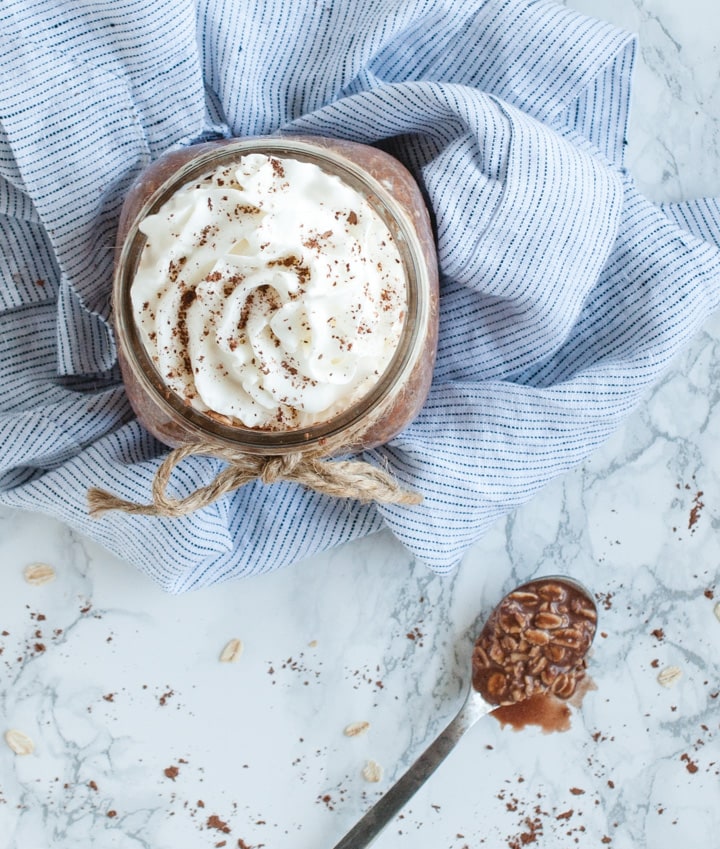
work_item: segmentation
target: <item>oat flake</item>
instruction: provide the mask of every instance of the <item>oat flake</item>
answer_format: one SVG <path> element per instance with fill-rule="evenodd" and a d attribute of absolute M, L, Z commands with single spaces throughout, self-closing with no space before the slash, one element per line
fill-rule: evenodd
<path fill-rule="evenodd" d="M 714 613 L 719 622 L 720 620 L 720 602 L 719 602 L 715 604 L 714 609 Z"/>
<path fill-rule="evenodd" d="M 360 721 L 351 723 L 345 727 L 344 732 L 345 736 L 352 737 L 360 735 L 364 733 L 368 730 L 370 723 L 367 721 Z"/>
<path fill-rule="evenodd" d="M 34 744 L 30 737 L 23 732 L 16 729 L 11 729 L 5 732 L 5 740 L 10 749 L 18 755 L 30 755 L 34 750 Z"/>
<path fill-rule="evenodd" d="M 238 661 L 243 651 L 243 642 L 239 639 L 235 638 L 228 642 L 222 651 L 219 658 L 221 662 L 232 663 Z"/>
<path fill-rule="evenodd" d="M 382 778 L 382 768 L 378 763 L 373 760 L 368 760 L 362 771 L 362 775 L 365 780 L 372 783 L 378 783 Z"/>
<path fill-rule="evenodd" d="M 24 576 L 26 581 L 31 584 L 37 586 L 47 583 L 55 579 L 56 575 L 54 568 L 48 564 L 39 562 L 28 564 L 23 571 Z"/>
<path fill-rule="evenodd" d="M 658 674 L 657 679 L 661 685 L 668 688 L 674 686 L 682 676 L 682 670 L 676 666 L 670 666 L 665 668 Z"/>

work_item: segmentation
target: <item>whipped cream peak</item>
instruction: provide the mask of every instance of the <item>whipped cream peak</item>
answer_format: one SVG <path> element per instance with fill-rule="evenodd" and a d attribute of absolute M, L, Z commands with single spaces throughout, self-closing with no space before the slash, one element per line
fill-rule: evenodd
<path fill-rule="evenodd" d="M 131 288 L 133 310 L 142 340 L 166 385 L 196 409 L 230 423 L 267 430 L 296 429 L 327 421 L 364 397 L 383 375 L 399 344 L 406 315 L 406 275 L 399 251 L 386 224 L 361 193 L 311 162 L 252 153 L 184 185 L 139 226 L 147 240 Z"/>

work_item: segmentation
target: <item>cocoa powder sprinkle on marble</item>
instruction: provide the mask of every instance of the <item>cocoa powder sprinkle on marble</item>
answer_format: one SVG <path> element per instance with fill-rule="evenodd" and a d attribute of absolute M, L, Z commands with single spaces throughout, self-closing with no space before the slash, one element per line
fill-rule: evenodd
<path fill-rule="evenodd" d="M 171 698 L 174 694 L 174 690 L 169 690 L 161 695 L 158 699 L 160 706 L 165 706 L 169 698 Z"/>
<path fill-rule="evenodd" d="M 702 502 L 703 491 L 698 491 L 693 500 L 693 505 L 690 511 L 688 523 L 688 529 L 692 531 L 700 518 L 700 514 L 705 505 L 703 501 Z"/>
<path fill-rule="evenodd" d="M 680 759 L 685 762 L 685 766 L 687 771 L 692 774 L 697 773 L 699 768 L 696 762 L 692 760 L 688 754 L 684 753 Z"/>
<path fill-rule="evenodd" d="M 231 830 L 227 823 L 222 820 L 218 815 L 214 814 L 209 816 L 206 823 L 207 829 L 214 829 L 226 834 L 231 832 Z"/>

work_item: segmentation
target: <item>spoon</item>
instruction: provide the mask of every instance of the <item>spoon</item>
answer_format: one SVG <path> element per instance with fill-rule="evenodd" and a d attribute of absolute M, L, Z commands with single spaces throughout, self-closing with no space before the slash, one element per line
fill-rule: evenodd
<path fill-rule="evenodd" d="M 562 576 L 547 576 L 523 584 L 506 595 L 490 615 L 474 646 L 472 657 L 472 673 L 460 710 L 440 734 L 383 796 L 336 845 L 333 849 L 361 849 L 371 844 L 383 828 L 404 806 L 442 762 L 467 731 L 481 718 L 502 705 L 512 705 L 553 696 L 562 700 L 570 697 L 585 674 L 586 656 L 595 634 L 598 610 L 589 591 L 575 580 Z"/>

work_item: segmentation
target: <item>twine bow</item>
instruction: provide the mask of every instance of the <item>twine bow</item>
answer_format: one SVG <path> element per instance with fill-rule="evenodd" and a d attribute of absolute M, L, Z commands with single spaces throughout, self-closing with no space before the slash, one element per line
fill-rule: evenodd
<path fill-rule="evenodd" d="M 402 488 L 388 473 L 361 460 L 331 461 L 302 452 L 270 457 L 244 454 L 210 443 L 194 443 L 173 449 L 157 470 L 152 487 L 152 504 L 139 504 L 119 498 L 101 489 L 93 488 L 88 491 L 89 515 L 96 517 L 110 510 L 120 510 L 128 514 L 173 517 L 183 516 L 207 506 L 223 496 L 256 479 L 268 485 L 278 481 L 294 482 L 321 493 L 342 498 L 353 498 L 365 503 L 375 502 L 413 505 L 421 502 L 422 495 Z M 223 460 L 229 465 L 220 471 L 211 483 L 196 490 L 185 498 L 175 499 L 166 493 L 173 470 L 183 459 L 195 455 L 212 456 Z"/>

